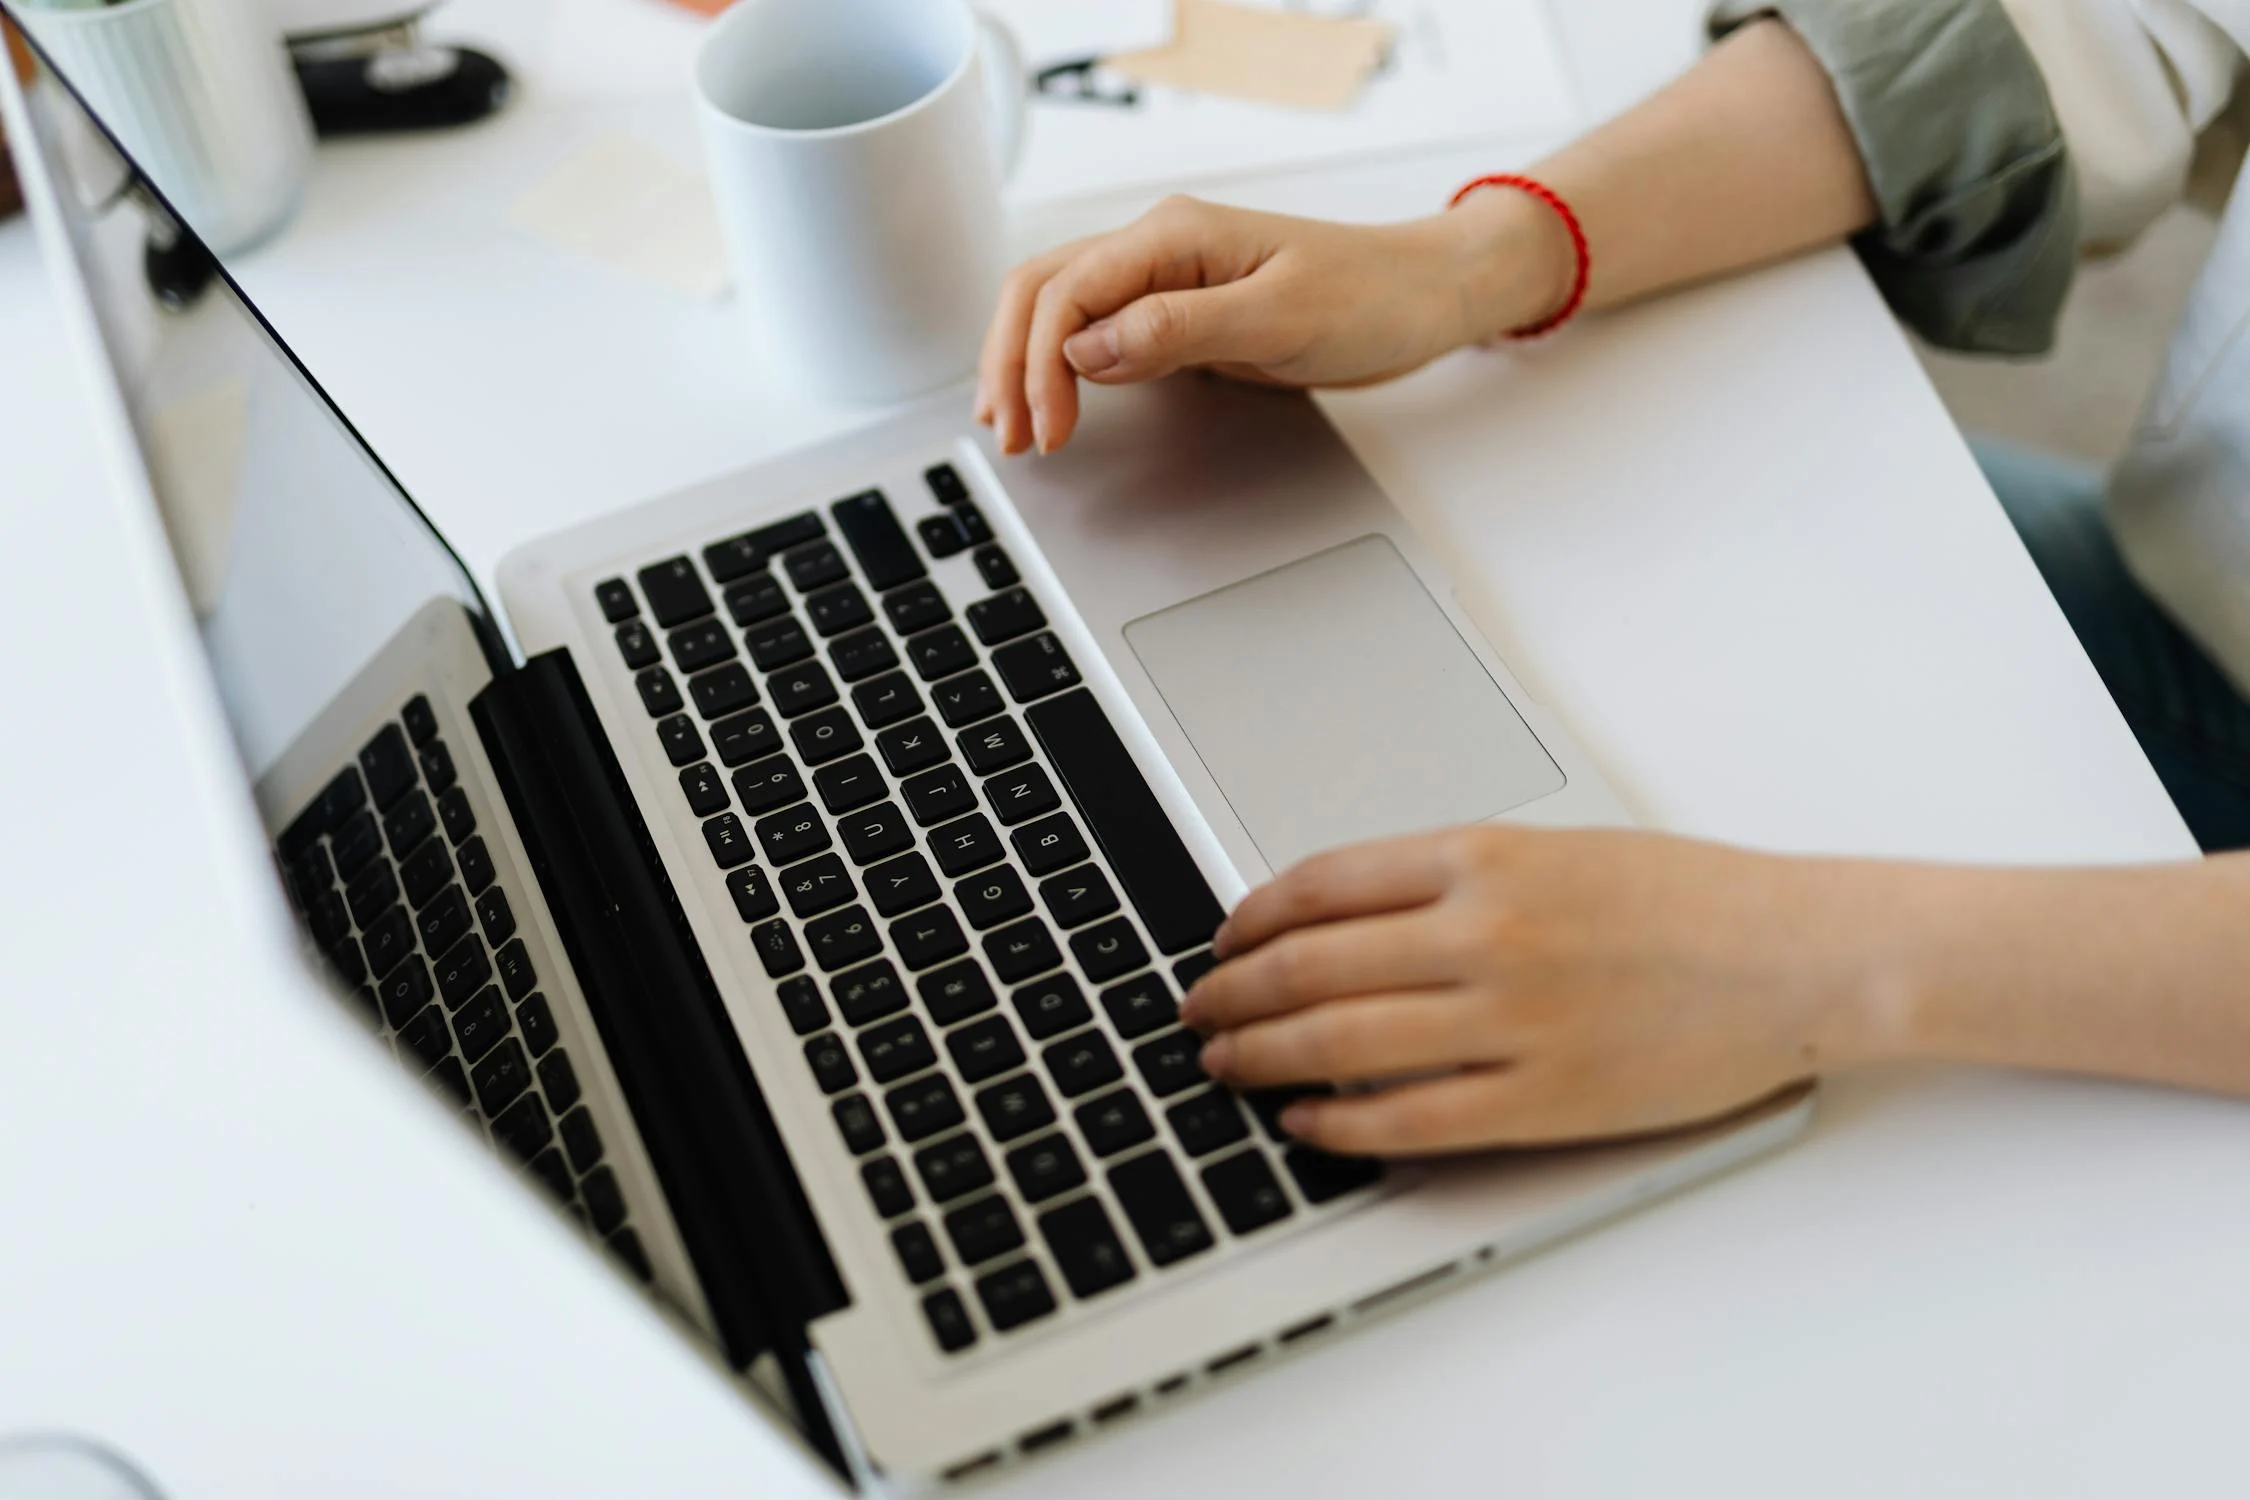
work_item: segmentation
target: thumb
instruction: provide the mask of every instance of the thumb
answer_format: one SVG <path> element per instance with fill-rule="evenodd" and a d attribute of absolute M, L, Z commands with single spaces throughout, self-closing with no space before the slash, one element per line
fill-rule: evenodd
<path fill-rule="evenodd" d="M 1260 365 L 1281 357 L 1281 332 L 1270 295 L 1248 280 L 1217 287 L 1157 293 L 1142 297 L 1110 317 L 1081 330 L 1063 343 L 1064 355 L 1078 375 L 1098 383 L 1113 384 L 1155 379 L 1183 368 L 1224 363 Z"/>

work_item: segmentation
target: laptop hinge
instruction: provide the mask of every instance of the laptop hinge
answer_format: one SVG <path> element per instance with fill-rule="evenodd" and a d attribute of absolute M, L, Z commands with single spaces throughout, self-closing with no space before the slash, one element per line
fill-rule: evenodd
<path fill-rule="evenodd" d="M 556 649 L 495 680 L 472 702 L 472 711 L 597 1028 L 682 1237 L 728 1360 L 739 1370 L 771 1350 L 787 1376 L 808 1439 L 843 1474 L 847 1462 L 806 1361 L 809 1324 L 851 1301 L 698 947 L 569 654 Z"/>

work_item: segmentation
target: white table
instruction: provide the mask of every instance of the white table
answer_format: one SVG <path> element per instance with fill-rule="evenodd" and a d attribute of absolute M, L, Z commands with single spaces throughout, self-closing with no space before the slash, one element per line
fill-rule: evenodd
<path fill-rule="evenodd" d="M 151 519 L 113 500 L 27 232 L 0 231 L 0 695 L 0 1354 L 0 1430 L 71 1426 L 123 1444 L 180 1497 L 814 1494 L 823 1488 L 680 1340 L 385 1070 L 281 961 L 267 879 Z M 2235 1352 L 2250 1343 L 2250 1110 L 2142 1089 L 1965 1072 L 1849 1079 L 1794 1151 L 1375 1328 L 1002 1481 L 1008 1494 L 1499 1493 L 1547 1496 L 2217 1493 L 2240 1473 Z M 2169 858 L 2191 846 L 1862 276 L 1837 253 L 1608 320 L 1519 362 L 1481 354 L 1328 406 L 1362 454 L 1454 558 L 1503 654 L 1569 719 L 1651 824 L 1773 846 L 2031 861 Z M 443 142 L 329 150 L 299 226 L 244 270 L 280 326 L 482 573 L 513 541 L 856 421 L 761 389 L 706 312 L 568 262 L 501 229 L 498 202 L 579 134 L 625 128 L 693 158 L 678 107 L 540 89 L 489 130 Z M 1607 111 L 1685 61 L 1694 27 L 1680 0 L 1589 0 L 1563 8 L 1582 92 Z M 1478 167 L 1529 156 L 1527 143 L 1235 187 L 1229 196 L 1350 216 L 1407 212 Z M 1019 226 L 1027 244 L 1068 227 L 1054 214 Z"/>

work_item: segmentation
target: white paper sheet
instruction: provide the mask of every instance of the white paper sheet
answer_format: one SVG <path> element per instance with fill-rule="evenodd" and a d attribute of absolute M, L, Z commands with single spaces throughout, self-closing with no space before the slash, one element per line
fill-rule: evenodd
<path fill-rule="evenodd" d="M 1560 133 L 1577 124 L 1577 106 L 1543 0 L 1240 0 L 1244 3 L 1377 18 L 1399 28 L 1394 54 L 1349 110 L 1333 113 L 1288 110 L 1146 86 L 1135 108 L 1038 96 L 1023 161 L 1010 186 L 1010 200 L 1023 203 L 1179 184 L 1349 155 L 1427 146 L 1457 139 Z M 1110 6 L 1109 0 L 982 0 L 1002 20 L 1036 35 L 1039 14 L 1050 7 Z M 1027 46 L 1031 68 L 1066 60 Z M 1126 84 L 1111 75 L 1096 81 L 1105 94 Z"/>

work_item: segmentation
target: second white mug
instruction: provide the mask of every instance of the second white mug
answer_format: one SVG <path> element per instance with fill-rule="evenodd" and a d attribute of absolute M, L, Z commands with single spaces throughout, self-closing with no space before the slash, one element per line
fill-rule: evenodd
<path fill-rule="evenodd" d="M 1021 54 L 1005 29 L 959 0 L 739 0 L 710 30 L 696 63 L 696 89 L 715 197 L 732 261 L 736 307 L 775 375 L 835 399 L 893 401 L 961 379 L 971 371 L 1005 264 L 1000 186 L 1018 153 L 1027 110 Z"/>

